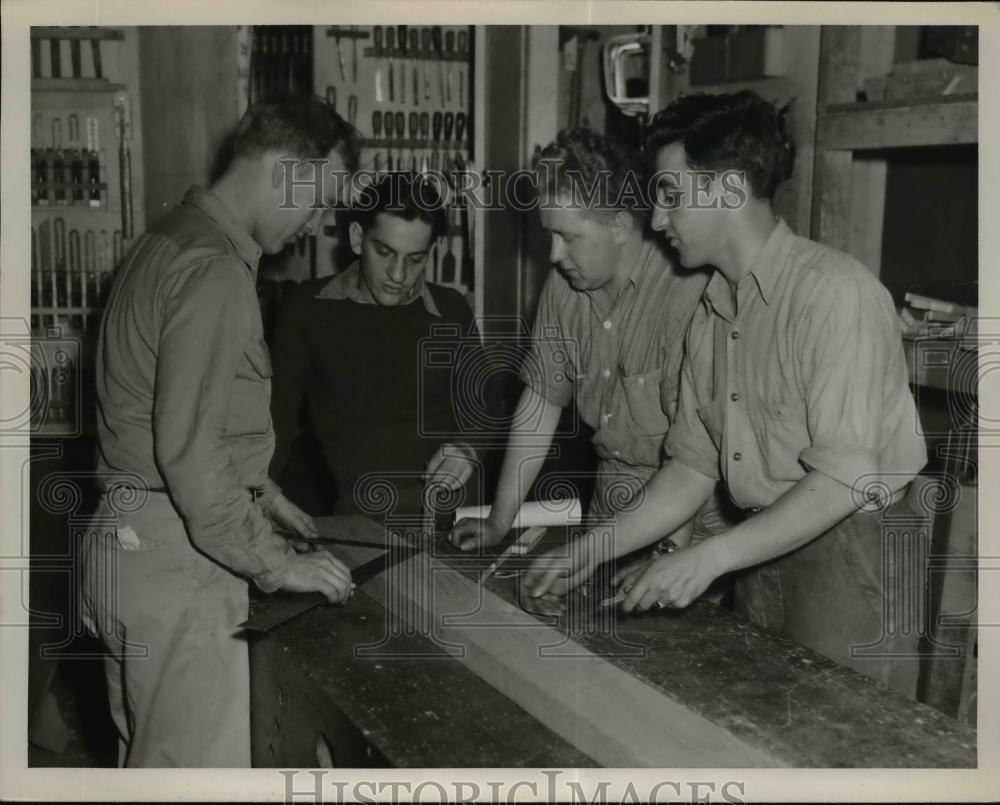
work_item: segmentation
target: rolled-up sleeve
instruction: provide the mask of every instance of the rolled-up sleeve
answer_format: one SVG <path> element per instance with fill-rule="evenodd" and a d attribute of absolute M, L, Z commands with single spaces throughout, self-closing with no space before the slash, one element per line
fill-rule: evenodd
<path fill-rule="evenodd" d="M 233 384 L 251 336 L 247 301 L 253 297 L 243 292 L 247 279 L 238 272 L 246 270 L 226 258 L 207 259 L 173 274 L 170 288 L 165 288 L 157 360 L 153 422 L 156 461 L 170 493 L 186 523 L 195 546 L 230 570 L 253 579 L 266 592 L 276 588 L 275 580 L 294 554 L 285 540 L 277 536 L 259 508 L 247 495 L 227 442 L 227 421 Z"/>
<path fill-rule="evenodd" d="M 701 404 L 697 396 L 694 377 L 694 369 L 691 362 L 689 350 L 682 361 L 681 365 L 679 394 L 675 419 L 670 428 L 664 444 L 664 452 L 667 458 L 678 460 L 708 477 L 716 480 L 720 479 L 719 460 L 719 452 L 698 412 Z"/>
<path fill-rule="evenodd" d="M 576 363 L 578 359 L 578 349 L 562 330 L 560 323 L 557 278 L 553 270 L 549 276 L 540 295 L 532 337 L 532 345 L 522 365 L 520 377 L 525 384 L 553 405 L 564 408 L 573 398 L 575 387 Z"/>
<path fill-rule="evenodd" d="M 888 301 L 848 278 L 817 286 L 803 318 L 807 328 L 800 342 L 810 444 L 798 457 L 806 467 L 820 472 L 849 487 L 860 489 L 871 484 L 880 471 L 880 442 L 886 414 L 884 406 L 886 380 L 890 373 L 890 362 L 898 351 L 898 339 Z"/>

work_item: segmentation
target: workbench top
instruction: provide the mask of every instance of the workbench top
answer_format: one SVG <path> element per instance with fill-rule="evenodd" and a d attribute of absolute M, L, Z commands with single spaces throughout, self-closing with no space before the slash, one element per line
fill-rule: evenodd
<path fill-rule="evenodd" d="M 580 645 L 776 760 L 776 765 L 792 767 L 859 767 L 968 768 L 976 766 L 976 730 L 932 708 L 916 702 L 799 645 L 760 630 L 729 611 L 703 600 L 682 611 L 657 611 L 618 617 L 613 631 L 582 620 L 553 619 L 550 624 Z M 427 639 L 416 633 L 392 640 L 393 659 L 360 657 L 355 647 L 375 641 L 385 630 L 386 609 L 360 590 L 346 606 L 318 609 L 283 626 L 264 642 L 277 647 L 341 708 L 393 765 L 416 767 L 493 766 L 594 766 L 594 762 Z M 468 557 L 446 545 L 434 545 L 435 560 L 454 563 L 455 571 L 473 580 L 478 574 L 468 567 Z M 517 580 L 490 578 L 485 587 L 504 601 L 518 603 Z M 398 658 L 409 644 L 417 654 L 435 650 L 435 658 Z M 556 529 L 550 529 L 546 544 L 565 537 Z M 580 662 L 574 673 L 587 673 L 587 662 Z"/>

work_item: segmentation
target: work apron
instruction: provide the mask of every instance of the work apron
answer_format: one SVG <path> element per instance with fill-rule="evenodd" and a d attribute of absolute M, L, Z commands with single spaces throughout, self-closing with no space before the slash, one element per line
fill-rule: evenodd
<path fill-rule="evenodd" d="M 147 501 L 136 511 L 126 511 L 105 493 L 84 537 L 81 602 L 84 624 L 108 649 L 105 665 L 111 713 L 119 735 L 119 766 L 138 767 L 246 768 L 250 767 L 249 666 L 247 642 L 233 634 L 248 615 L 248 583 L 194 549 L 181 519 L 166 493 L 149 492 Z"/>
<path fill-rule="evenodd" d="M 905 496 L 882 511 L 858 511 L 827 532 L 793 552 L 748 570 L 735 580 L 735 609 L 755 624 L 823 654 L 911 697 L 915 696 L 918 670 L 918 642 L 925 628 L 926 559 L 930 534 L 930 518 Z"/>

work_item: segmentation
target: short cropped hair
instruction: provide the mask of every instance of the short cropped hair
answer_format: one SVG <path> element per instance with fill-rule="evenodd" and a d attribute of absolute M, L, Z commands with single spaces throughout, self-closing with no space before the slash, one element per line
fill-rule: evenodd
<path fill-rule="evenodd" d="M 538 194 L 541 198 L 565 196 L 575 201 L 582 199 L 591 210 L 612 213 L 627 211 L 640 220 L 648 216 L 649 205 L 646 193 L 647 181 L 646 165 L 637 149 L 622 141 L 584 127 L 560 131 L 555 140 L 535 154 L 533 158 Z"/>
<path fill-rule="evenodd" d="M 784 135 L 782 119 L 773 106 L 751 90 L 727 94 L 713 94 L 701 93 L 681 96 L 655 115 L 645 132 L 645 147 L 648 158 L 653 164 L 661 148 L 676 142 L 682 142 L 688 164 L 696 170 L 739 171 L 746 176 L 755 197 L 771 199 L 779 185 L 791 175 L 794 162 L 794 146 Z"/>
<path fill-rule="evenodd" d="M 300 159 L 323 159 L 333 148 L 339 152 L 348 170 L 355 171 L 360 161 L 356 130 L 349 124 L 322 98 L 307 95 L 294 96 L 257 103 L 248 109 L 241 120 L 233 138 L 231 153 L 232 158 L 256 158 L 268 152 L 286 152 Z"/>
<path fill-rule="evenodd" d="M 446 234 L 447 224 L 445 202 L 434 181 L 420 176 L 412 177 L 403 171 L 382 174 L 374 183 L 361 190 L 353 205 L 351 218 L 359 223 L 366 230 L 373 226 L 377 214 L 384 213 L 409 221 L 419 220 L 429 224 L 434 239 Z"/>

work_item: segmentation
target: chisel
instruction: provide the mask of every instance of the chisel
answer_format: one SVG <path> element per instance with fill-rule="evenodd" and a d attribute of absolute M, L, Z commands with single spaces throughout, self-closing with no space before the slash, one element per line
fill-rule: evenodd
<path fill-rule="evenodd" d="M 395 28 L 392 26 L 388 26 L 385 33 L 386 37 L 386 45 L 389 56 L 388 61 L 388 78 L 389 98 L 390 102 L 394 102 L 395 98 L 394 87 L 394 72 Z"/>
<path fill-rule="evenodd" d="M 419 87 L 419 71 L 418 60 L 420 44 L 420 31 L 415 27 L 409 30 L 409 50 L 413 57 L 413 62 L 411 70 L 413 78 L 413 101 L 414 105 L 419 105 L 420 94 Z"/>
<path fill-rule="evenodd" d="M 122 232 L 122 236 L 126 239 L 131 239 L 133 235 L 133 210 L 131 164 L 131 159 L 128 141 L 131 137 L 131 125 L 128 98 L 122 92 L 115 96 L 115 107 L 118 113 L 116 117 L 116 134 L 119 139 L 119 156 Z"/>
<path fill-rule="evenodd" d="M 431 96 L 430 91 L 429 67 L 427 61 L 431 53 L 432 37 L 431 29 L 423 28 L 421 31 L 421 45 L 424 62 L 424 94 L 425 100 L 429 100 Z"/>

